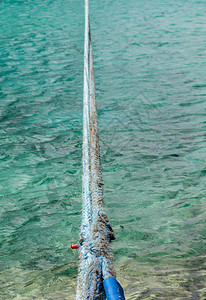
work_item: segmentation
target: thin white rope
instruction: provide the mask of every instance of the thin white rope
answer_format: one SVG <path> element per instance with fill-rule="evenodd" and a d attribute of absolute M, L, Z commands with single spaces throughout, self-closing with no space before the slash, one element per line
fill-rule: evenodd
<path fill-rule="evenodd" d="M 82 229 L 82 233 L 86 239 L 88 233 L 90 230 L 89 226 L 90 226 L 92 214 L 92 210 L 91 201 L 92 203 L 91 194 L 91 181 L 90 183 L 91 177 L 90 154 L 90 135 L 89 112 L 89 92 L 90 94 L 89 85 L 89 55 L 90 57 L 89 51 L 90 47 L 89 46 L 89 5 L 88 0 L 85 0 L 85 31 L 84 54 L 84 79 L 83 112 L 83 176 L 82 180 L 83 184 L 83 212 Z"/>

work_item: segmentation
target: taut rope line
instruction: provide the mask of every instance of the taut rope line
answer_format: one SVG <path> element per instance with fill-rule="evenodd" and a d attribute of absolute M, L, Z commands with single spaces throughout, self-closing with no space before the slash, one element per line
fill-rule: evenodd
<path fill-rule="evenodd" d="M 84 53 L 84 89 L 83 112 L 83 165 L 82 188 L 83 192 L 82 197 L 82 222 L 79 246 L 80 255 L 79 260 L 79 270 L 77 283 L 76 300 L 96 299 L 124 299 L 123 290 L 115 278 L 115 271 L 113 265 L 113 261 L 112 252 L 110 244 L 114 238 L 114 234 L 104 210 L 103 183 L 100 156 L 100 152 L 98 130 L 98 122 L 94 74 L 92 48 L 89 18 L 89 5 L 88 0 L 85 0 L 85 30 Z"/>

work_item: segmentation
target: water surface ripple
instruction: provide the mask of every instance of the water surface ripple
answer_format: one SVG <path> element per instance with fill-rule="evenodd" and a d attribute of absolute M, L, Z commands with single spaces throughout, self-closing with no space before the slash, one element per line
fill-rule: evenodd
<path fill-rule="evenodd" d="M 180 0 L 168 1 L 137 0 L 91 1 L 91 22 L 93 43 L 103 171 L 107 212 L 117 238 L 113 244 L 116 269 L 128 299 L 206 299 L 205 282 L 206 278 L 205 263 L 205 232 L 206 209 L 205 205 L 206 153 L 206 125 L 205 121 L 206 109 L 205 12 L 205 1 Z M 84 11 L 83 1 L 44 0 L 36 1 L 3 0 L 0 4 L 0 198 L 0 246 L 1 258 L 0 299 L 74 299 L 78 253 L 70 250 L 70 243 L 77 242 L 81 220 L 81 171 L 82 120 Z"/>

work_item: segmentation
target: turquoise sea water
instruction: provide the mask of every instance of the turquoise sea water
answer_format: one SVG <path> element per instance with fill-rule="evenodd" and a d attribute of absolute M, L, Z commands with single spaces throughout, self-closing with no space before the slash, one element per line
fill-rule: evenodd
<path fill-rule="evenodd" d="M 113 245 L 115 263 L 119 279 L 124 287 L 127 299 L 206 299 L 205 226 L 206 215 L 205 194 L 206 172 L 206 76 L 205 1 L 177 0 L 172 1 L 132 0 L 128 2 L 120 0 L 97 1 L 91 0 L 90 7 L 101 146 L 107 212 L 117 238 Z M 70 244 L 78 241 L 79 230 L 81 222 L 81 171 L 83 67 L 84 12 L 83 1 L 16 0 L 3 0 L 0 4 L 0 243 L 0 299 L 74 299 L 78 252 L 70 250 Z"/>

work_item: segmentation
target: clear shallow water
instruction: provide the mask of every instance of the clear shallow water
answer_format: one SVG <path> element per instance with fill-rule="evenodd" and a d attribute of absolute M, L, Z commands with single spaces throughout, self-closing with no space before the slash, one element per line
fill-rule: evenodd
<path fill-rule="evenodd" d="M 206 209 L 205 204 L 206 149 L 205 118 L 206 109 L 205 14 L 206 7 L 203 1 L 109 1 L 96 2 L 92 0 L 90 4 L 93 43 L 103 169 L 107 212 L 117 238 L 113 245 L 116 268 L 128 299 L 205 299 L 205 232 Z M 5 1 L 0 2 L 0 118 L 0 195 L 1 291 L 1 299 L 73 299 L 77 269 L 76 265 L 78 253 L 70 250 L 70 244 L 77 241 L 81 219 L 81 168 L 83 56 L 83 1 Z"/>

